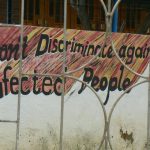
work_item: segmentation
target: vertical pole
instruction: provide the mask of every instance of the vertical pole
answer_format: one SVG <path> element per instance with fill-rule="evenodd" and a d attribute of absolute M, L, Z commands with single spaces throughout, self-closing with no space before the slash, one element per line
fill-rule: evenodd
<path fill-rule="evenodd" d="M 109 32 L 109 34 L 112 30 L 111 24 L 110 15 L 109 18 L 107 19 L 107 23 L 108 27 L 107 32 Z M 108 0 L 108 11 L 109 15 L 111 12 L 111 3 L 112 5 L 111 0 Z"/>
<path fill-rule="evenodd" d="M 17 112 L 17 120 L 16 135 L 16 145 L 15 150 L 18 150 L 19 145 L 19 141 L 20 127 L 20 114 L 21 98 L 21 86 L 22 70 L 22 58 L 23 42 L 23 33 L 24 17 L 24 0 L 22 0 L 21 3 L 21 21 L 20 36 L 20 52 L 19 67 L 19 86 L 18 91 L 19 89 L 18 97 Z"/>
<path fill-rule="evenodd" d="M 149 83 L 148 88 L 148 110 L 147 123 L 147 150 L 150 150 L 150 82 L 147 83 Z M 150 62 L 149 64 L 149 77 L 150 75 Z"/>
<path fill-rule="evenodd" d="M 67 24 L 67 0 L 64 0 L 64 29 L 63 27 L 64 33 L 64 43 L 63 58 L 63 64 L 62 77 L 62 81 L 61 92 L 62 90 L 61 99 L 61 117 L 60 121 L 61 119 L 60 126 L 60 137 L 59 150 L 63 150 L 63 131 L 64 115 L 64 107 L 65 91 L 65 80 L 66 64 L 66 38 L 67 30 L 66 32 Z"/>
<path fill-rule="evenodd" d="M 108 121 L 107 119 L 106 125 L 106 129 L 105 142 L 105 150 L 108 150 L 108 131 L 107 133 L 108 129 Z M 110 33 L 112 29 L 111 28 L 111 22 L 110 18 L 107 18 L 108 16 L 106 18 L 107 30 L 106 29 L 107 34 L 111 34 Z M 106 12 L 110 14 L 111 12 L 111 3 L 112 5 L 111 0 L 108 0 L 108 12 Z M 110 17 L 111 16 L 109 16 L 109 17 Z"/>
<path fill-rule="evenodd" d="M 111 0 L 108 0 L 108 11 L 110 14 L 111 10 Z"/>
<path fill-rule="evenodd" d="M 113 20 L 112 28 L 112 32 L 117 32 L 118 28 L 118 8 L 117 8 L 114 13 Z M 114 3 L 118 2 L 116 1 L 118 0 L 114 0 Z"/>
<path fill-rule="evenodd" d="M 108 128 L 108 122 L 106 122 L 106 129 L 105 142 L 105 150 L 108 150 L 108 132 L 107 134 Z"/>

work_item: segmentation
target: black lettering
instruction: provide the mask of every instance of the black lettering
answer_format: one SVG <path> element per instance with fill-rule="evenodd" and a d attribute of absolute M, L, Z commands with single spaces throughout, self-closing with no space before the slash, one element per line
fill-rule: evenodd
<path fill-rule="evenodd" d="M 58 48 L 59 46 L 59 51 L 60 53 L 63 52 L 64 46 L 64 44 L 63 40 L 61 40 L 60 39 L 59 44 Z M 63 48 L 61 48 L 62 46 Z"/>
<path fill-rule="evenodd" d="M 97 52 L 99 55 L 101 47 L 100 45 L 99 45 L 97 45 L 94 52 L 94 55 L 97 55 Z"/>
<path fill-rule="evenodd" d="M 7 59 L 7 45 L 5 43 L 0 49 L 0 60 L 3 61 Z"/>
<path fill-rule="evenodd" d="M 10 80 L 10 90 L 12 94 L 17 95 L 18 93 L 18 89 L 19 81 L 17 77 L 12 77 Z M 17 87 L 17 88 L 16 89 L 16 87 Z"/>
<path fill-rule="evenodd" d="M 134 56 L 135 48 L 134 46 L 130 46 L 127 51 L 127 59 L 126 64 L 131 64 L 133 60 Z"/>
<path fill-rule="evenodd" d="M 54 86 L 54 91 L 57 96 L 61 96 L 61 89 L 62 79 L 58 77 L 55 81 Z"/>
<path fill-rule="evenodd" d="M 21 82 L 21 93 L 24 95 L 28 95 L 30 92 L 29 86 L 28 88 L 26 87 L 27 90 L 25 92 L 23 88 L 25 84 L 25 82 L 29 81 L 28 80 L 28 77 L 22 77 Z M 26 85 L 27 85 L 27 84 L 26 83 Z"/>
<path fill-rule="evenodd" d="M 10 66 L 6 66 L 3 73 L 4 75 L 2 81 L 3 79 L 5 90 L 5 95 L 8 95 L 8 84 L 9 80 L 6 75 L 7 70 L 11 70 L 13 68 Z"/>
<path fill-rule="evenodd" d="M 108 84 L 108 81 L 106 77 L 103 77 L 100 82 L 100 90 L 103 91 L 107 88 Z"/>
<path fill-rule="evenodd" d="M 122 84 L 121 80 L 122 81 L 124 69 L 124 68 L 123 64 L 120 68 L 121 72 L 120 79 L 119 77 L 118 90 L 121 91 L 122 91 L 121 82 Z"/>
<path fill-rule="evenodd" d="M 110 91 L 115 91 L 117 88 L 117 77 L 114 77 L 110 79 L 109 83 L 108 90 L 105 102 L 104 101 L 104 105 L 106 105 L 109 99 Z"/>
<path fill-rule="evenodd" d="M 123 45 L 122 45 L 119 51 L 119 57 L 121 58 L 125 58 L 126 54 L 126 50 L 127 46 Z"/>
<path fill-rule="evenodd" d="M 138 47 L 135 51 L 135 57 L 138 58 L 142 58 L 142 50 L 144 50 L 140 47 Z"/>
<path fill-rule="evenodd" d="M 82 54 L 84 50 L 84 45 L 80 43 L 76 43 L 75 45 L 74 52 L 78 51 L 76 52 L 80 53 L 79 52 Z"/>
<path fill-rule="evenodd" d="M 106 58 L 105 49 L 107 46 L 108 45 L 105 45 L 101 52 L 101 56 L 102 58 Z"/>
<path fill-rule="evenodd" d="M 100 90 L 99 89 L 99 78 L 96 76 L 94 76 L 91 83 L 91 87 L 96 91 Z"/>
<path fill-rule="evenodd" d="M 4 95 L 2 82 L 0 82 L 0 98 L 3 98 Z"/>
<path fill-rule="evenodd" d="M 52 90 L 50 88 L 52 85 L 52 79 L 49 77 L 45 77 L 43 80 L 42 86 L 42 90 L 45 95 L 49 95 L 52 94 Z M 48 87 L 49 89 L 46 91 L 46 90 Z"/>
<path fill-rule="evenodd" d="M 88 83 L 92 80 L 93 76 L 94 73 L 92 68 L 84 68 L 85 73 L 84 74 L 83 81 Z M 78 92 L 78 94 L 81 94 L 86 87 L 86 86 L 83 82 L 81 88 Z"/>
<path fill-rule="evenodd" d="M 114 55 L 113 54 L 113 50 L 111 45 L 108 50 L 107 55 L 108 58 L 112 58 Z"/>
<path fill-rule="evenodd" d="M 68 47 L 71 43 L 71 41 L 66 41 L 66 52 L 68 49 Z"/>
<path fill-rule="evenodd" d="M 38 44 L 35 56 L 39 56 L 44 54 L 44 52 L 45 54 L 47 50 L 49 45 L 49 36 L 46 34 L 41 34 L 40 41 L 39 40 Z M 45 41 L 45 47 L 42 49 L 41 50 L 42 42 Z"/>
<path fill-rule="evenodd" d="M 19 58 L 19 44 L 13 45 L 14 44 L 9 44 L 8 46 L 8 50 L 7 61 L 12 60 L 10 59 L 14 58 L 14 60 L 18 60 Z"/>
<path fill-rule="evenodd" d="M 37 95 L 41 92 L 41 89 L 39 88 L 37 88 L 37 82 L 38 78 L 39 77 L 35 76 L 32 78 L 34 83 L 33 86 L 33 92 L 36 96 Z"/>
<path fill-rule="evenodd" d="M 23 39 L 23 46 L 22 59 L 25 59 L 27 56 L 26 49 L 28 45 L 27 43 L 28 37 L 26 35 Z"/>
<path fill-rule="evenodd" d="M 94 45 L 89 45 L 87 53 L 87 56 L 92 55 L 94 55 Z"/>
<path fill-rule="evenodd" d="M 71 45 L 71 50 L 69 51 L 74 52 L 75 39 L 74 37 Z"/>
<path fill-rule="evenodd" d="M 145 53 L 145 58 L 149 57 L 150 56 L 149 52 L 150 54 L 150 47 L 148 47 L 146 52 L 148 53 Z"/>
<path fill-rule="evenodd" d="M 57 51 L 58 46 L 57 43 L 58 45 L 58 40 L 56 39 L 54 39 L 53 42 L 54 49 L 51 50 L 51 53 L 56 53 Z"/>
<path fill-rule="evenodd" d="M 125 90 L 130 86 L 131 82 L 129 78 L 126 78 L 123 83 L 122 85 L 123 89 L 124 90 Z M 127 93 L 128 93 L 132 90 L 128 90 Z"/>

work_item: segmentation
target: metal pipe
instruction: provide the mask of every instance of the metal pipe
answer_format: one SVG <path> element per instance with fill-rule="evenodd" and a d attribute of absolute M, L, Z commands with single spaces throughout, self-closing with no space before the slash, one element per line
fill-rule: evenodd
<path fill-rule="evenodd" d="M 111 30 L 112 26 L 111 23 L 112 25 L 111 21 L 112 23 L 111 19 L 112 20 L 111 18 L 113 17 L 109 14 L 111 14 L 111 0 L 108 0 L 107 6 L 108 10 L 106 15 L 105 13 L 106 21 L 106 35 L 112 34 L 111 33 L 112 28 Z M 109 142 L 108 137 L 108 122 L 106 122 L 106 127 L 105 140 L 105 150 L 108 150 L 108 140 Z"/>
<path fill-rule="evenodd" d="M 52 76 L 61 77 L 63 75 L 61 74 L 47 74 L 33 73 L 22 73 L 22 76 L 33 76 L 31 77 L 35 76 L 46 77 Z"/>
<path fill-rule="evenodd" d="M 115 11 L 118 7 L 121 1 L 122 0 L 117 0 L 117 1 L 114 6 L 112 10 L 111 15 L 113 16 Z"/>
<path fill-rule="evenodd" d="M 148 109 L 147 122 L 147 150 L 150 150 L 150 83 L 149 81 L 148 88 Z M 149 77 L 150 75 L 150 62 L 149 64 Z"/>
<path fill-rule="evenodd" d="M 5 27 L 21 27 L 21 25 L 19 24 L 10 24 L 0 23 L 0 26 Z"/>
<path fill-rule="evenodd" d="M 108 0 L 108 4 L 107 8 L 108 6 L 108 11 L 106 17 L 106 26 L 107 24 L 106 32 L 108 32 L 108 36 L 111 32 L 112 30 L 112 24 L 111 26 L 112 22 L 111 9 L 111 0 Z"/>
<path fill-rule="evenodd" d="M 0 120 L 0 123 L 17 123 L 17 119 L 16 121 L 6 120 Z"/>
<path fill-rule="evenodd" d="M 63 28 L 64 32 L 64 37 L 63 41 L 64 39 L 64 43 L 63 58 L 63 66 L 62 75 L 62 79 L 61 92 L 62 90 L 61 99 L 61 112 L 60 117 L 61 115 L 60 122 L 60 137 L 59 150 L 63 150 L 63 132 L 64 116 L 64 109 L 65 93 L 65 80 L 66 64 L 66 42 L 67 28 L 66 30 L 67 26 L 67 0 L 65 0 L 64 3 L 64 30 Z"/>
<path fill-rule="evenodd" d="M 22 0 L 21 7 L 21 22 L 20 37 L 20 52 L 19 67 L 19 90 L 18 97 L 17 112 L 17 119 L 16 134 L 16 141 L 15 150 L 18 150 L 19 145 L 19 141 L 20 125 L 20 115 L 21 99 L 21 85 L 22 69 L 22 58 L 23 42 L 23 34 L 24 30 L 23 32 L 24 28 L 23 30 L 24 24 L 24 0 Z"/>
<path fill-rule="evenodd" d="M 106 16 L 107 12 L 107 9 L 105 4 L 103 0 L 100 0 L 101 3 L 103 7 L 105 14 Z"/>
<path fill-rule="evenodd" d="M 108 13 L 112 12 L 111 11 L 111 0 L 108 0 Z"/>

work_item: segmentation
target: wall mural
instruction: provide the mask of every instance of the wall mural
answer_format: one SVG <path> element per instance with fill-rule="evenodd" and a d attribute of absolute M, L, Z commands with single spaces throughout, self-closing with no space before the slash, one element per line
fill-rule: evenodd
<path fill-rule="evenodd" d="M 107 91 L 106 99 L 104 100 L 104 104 L 108 103 L 112 91 L 123 91 L 138 81 L 139 77 L 127 70 L 117 59 L 112 49 L 109 38 L 105 44 L 104 42 L 105 34 L 104 32 L 76 30 L 69 29 L 67 30 L 66 53 L 66 70 L 70 71 L 74 70 L 87 63 L 94 57 L 97 55 L 94 61 L 87 66 L 72 74 L 75 76 L 82 79 L 82 80 L 90 85 L 96 91 Z M 35 73 L 40 74 L 59 74 L 62 72 L 63 60 L 63 50 L 64 46 L 63 39 L 63 30 L 59 28 L 51 28 L 41 27 L 25 26 L 24 30 L 23 49 L 22 54 L 23 62 L 22 69 L 24 74 L 31 74 Z M 19 81 L 18 77 L 19 63 L 19 55 L 21 50 L 20 41 L 20 29 L 17 27 L 0 27 L 0 97 L 1 99 L 11 93 L 15 95 L 18 94 L 18 87 Z M 113 33 L 112 37 L 119 56 L 125 63 L 127 65 L 135 71 L 141 74 L 144 72 L 148 65 L 150 58 L 150 40 L 149 36 L 120 33 Z M 22 77 L 21 92 L 24 95 L 28 95 L 31 91 L 36 95 L 40 94 L 49 95 L 54 94 L 60 97 L 61 93 L 60 87 L 62 82 L 61 77 L 50 76 L 40 77 L 35 75 L 33 76 L 24 76 Z M 68 93 L 76 81 L 67 77 L 65 87 L 65 93 Z M 82 94 L 86 87 L 83 83 L 78 90 L 78 94 Z"/>

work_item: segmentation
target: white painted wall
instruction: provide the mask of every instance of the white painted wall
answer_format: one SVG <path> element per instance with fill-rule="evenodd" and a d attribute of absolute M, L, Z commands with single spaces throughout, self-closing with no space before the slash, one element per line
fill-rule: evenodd
<path fill-rule="evenodd" d="M 60 97 L 56 97 L 55 95 L 48 96 L 40 95 L 36 96 L 31 94 L 27 96 L 22 96 L 21 105 L 21 115 L 20 138 L 20 150 L 46 150 L 48 149 L 53 150 L 55 146 L 57 150 L 58 148 L 60 117 Z M 92 144 L 91 149 L 95 150 L 99 143 L 101 139 L 103 133 L 104 127 L 104 119 L 102 110 L 100 105 L 98 101 L 92 92 L 87 88 L 81 95 L 77 95 L 77 91 L 71 96 L 73 97 L 66 96 L 65 108 L 64 129 L 64 150 L 70 150 L 72 145 L 72 150 L 74 150 L 77 145 L 82 149 L 85 149 L 84 143 L 88 146 Z M 130 94 L 126 94 L 121 101 L 117 106 L 113 114 L 111 124 L 110 131 L 112 144 L 115 150 L 122 150 L 127 149 L 132 150 L 143 150 L 146 143 L 147 117 L 148 88 L 148 84 L 146 83 L 132 90 Z M 9 124 L 0 123 L 0 150 L 11 150 L 14 148 L 15 136 L 15 125 Z M 16 119 L 17 107 L 17 96 L 9 95 L 0 100 L 0 119 Z M 108 114 L 110 110 L 117 97 L 122 93 L 120 92 L 111 92 L 111 96 L 108 103 L 106 108 Z M 120 131 L 121 127 L 124 132 L 130 133 L 133 132 L 134 141 L 132 145 L 129 140 L 125 141 L 121 138 Z M 81 83 L 76 83 L 72 89 L 79 89 Z M 99 92 L 101 98 L 105 100 L 106 93 Z M 148 68 L 144 74 L 148 76 Z"/>

